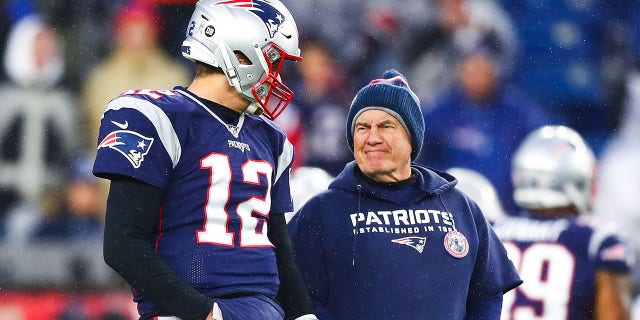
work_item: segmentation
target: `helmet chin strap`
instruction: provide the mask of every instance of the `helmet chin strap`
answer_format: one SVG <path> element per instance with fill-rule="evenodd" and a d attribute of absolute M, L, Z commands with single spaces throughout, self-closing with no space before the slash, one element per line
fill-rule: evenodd
<path fill-rule="evenodd" d="M 263 107 L 256 101 L 252 101 L 244 112 L 257 116 L 261 115 L 264 111 Z"/>

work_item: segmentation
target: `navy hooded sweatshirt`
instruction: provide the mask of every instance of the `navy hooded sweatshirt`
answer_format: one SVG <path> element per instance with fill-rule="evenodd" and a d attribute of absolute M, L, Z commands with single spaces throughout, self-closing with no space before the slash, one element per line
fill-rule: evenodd
<path fill-rule="evenodd" d="M 519 285 L 521 281 L 503 246 L 476 204 L 455 187 L 457 182 L 452 175 L 412 164 L 415 182 L 401 187 L 370 182 L 358 170 L 354 162 L 350 162 L 325 192 L 310 199 L 295 215 L 288 226 L 296 258 L 320 319 L 465 319 L 468 310 L 480 308 L 490 300 Z"/>

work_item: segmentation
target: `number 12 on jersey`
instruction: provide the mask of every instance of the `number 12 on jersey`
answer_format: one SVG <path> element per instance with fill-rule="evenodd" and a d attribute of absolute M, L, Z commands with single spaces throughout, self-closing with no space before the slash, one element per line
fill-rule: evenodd
<path fill-rule="evenodd" d="M 270 193 L 273 168 L 268 162 L 264 161 L 247 160 L 241 167 L 243 183 L 256 185 L 260 185 L 260 176 L 264 175 L 268 181 L 265 194 L 252 196 L 237 205 L 236 210 L 240 221 L 239 236 L 228 230 L 230 215 L 228 211 L 228 204 L 232 190 L 232 173 L 229 156 L 225 154 L 212 153 L 201 159 L 200 164 L 201 169 L 210 171 L 210 180 L 207 192 L 207 201 L 205 207 L 205 221 L 203 230 L 198 230 L 196 235 L 198 243 L 206 243 L 224 246 L 235 246 L 235 241 L 240 240 L 240 247 L 263 247 L 272 245 L 268 239 L 266 220 L 270 210 L 271 200 Z"/>

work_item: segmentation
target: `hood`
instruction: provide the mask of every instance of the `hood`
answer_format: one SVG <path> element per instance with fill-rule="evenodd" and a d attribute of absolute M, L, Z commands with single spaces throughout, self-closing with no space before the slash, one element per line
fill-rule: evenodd
<path fill-rule="evenodd" d="M 425 167 L 412 163 L 411 167 L 413 173 L 417 175 L 417 182 L 413 188 L 398 190 L 370 184 L 356 173 L 356 163 L 353 161 L 346 165 L 343 170 L 329 186 L 329 189 L 340 190 L 344 192 L 353 193 L 399 204 L 414 203 L 421 200 L 426 197 L 431 197 L 439 195 L 453 188 L 457 184 L 457 180 L 451 175 L 445 172 Z"/>
<path fill-rule="evenodd" d="M 54 30 L 43 22 L 40 16 L 33 14 L 23 18 L 13 26 L 9 34 L 5 50 L 4 60 L 4 64 L 7 74 L 11 80 L 20 85 L 26 87 L 36 87 L 49 88 L 54 86 L 62 77 L 64 66 L 62 42 L 58 38 Z"/>

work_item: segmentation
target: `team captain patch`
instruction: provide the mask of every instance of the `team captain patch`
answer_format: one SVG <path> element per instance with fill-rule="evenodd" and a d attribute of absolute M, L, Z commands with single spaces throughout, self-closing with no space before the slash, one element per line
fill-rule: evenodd
<path fill-rule="evenodd" d="M 454 230 L 447 233 L 444 238 L 444 246 L 448 253 L 457 258 L 461 258 L 465 257 L 468 253 L 469 249 L 469 245 L 467 240 L 465 236 L 461 233 L 455 230 Z"/>
<path fill-rule="evenodd" d="M 153 138 L 146 137 L 136 132 L 128 130 L 118 130 L 110 133 L 102 140 L 98 146 L 98 149 L 108 147 L 121 153 L 132 164 L 135 169 L 139 168 L 144 160 L 144 156 L 148 153 L 154 140 Z"/>

